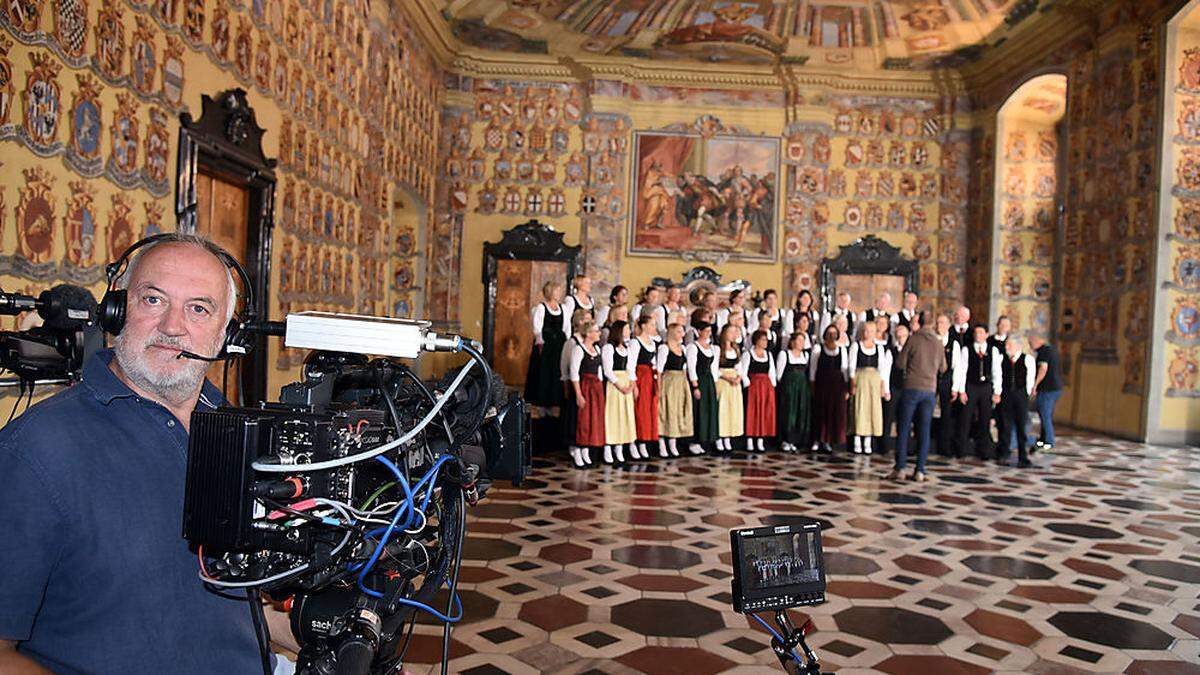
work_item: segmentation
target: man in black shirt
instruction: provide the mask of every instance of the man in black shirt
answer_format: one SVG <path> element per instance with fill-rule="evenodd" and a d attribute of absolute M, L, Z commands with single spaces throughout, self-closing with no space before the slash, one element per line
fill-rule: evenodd
<path fill-rule="evenodd" d="M 1055 443 L 1053 420 L 1054 409 L 1062 392 L 1063 382 L 1059 355 L 1057 349 L 1046 341 L 1043 336 L 1035 335 L 1029 338 L 1030 347 L 1035 351 L 1037 368 L 1034 391 L 1037 409 L 1041 423 L 1041 431 L 1035 447 L 1039 450 L 1052 450 Z"/>

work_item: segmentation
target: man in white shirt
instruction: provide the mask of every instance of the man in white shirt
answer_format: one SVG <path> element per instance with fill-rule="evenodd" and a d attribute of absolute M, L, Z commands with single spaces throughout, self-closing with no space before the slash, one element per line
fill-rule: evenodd
<path fill-rule="evenodd" d="M 1002 465 L 1009 466 L 1010 444 L 1011 437 L 1015 434 L 1018 454 L 1018 468 L 1029 468 L 1034 466 L 1028 457 L 1028 446 L 1026 432 L 1028 421 L 1029 401 L 1034 389 L 1037 367 L 1033 356 L 1022 351 L 1021 338 L 1015 335 L 1009 335 L 1005 341 L 1006 354 L 1002 364 L 1002 388 L 1000 404 L 1000 437 L 998 462 Z"/>
<path fill-rule="evenodd" d="M 919 297 L 914 291 L 905 291 L 903 298 L 903 307 L 899 312 L 891 317 L 894 324 L 903 325 L 911 329 L 911 324 L 913 319 L 916 315 L 918 310 Z"/>
<path fill-rule="evenodd" d="M 961 456 L 963 449 L 953 450 L 954 431 L 957 427 L 957 415 L 961 414 L 961 405 L 957 402 L 962 391 L 962 383 L 965 379 L 965 360 L 962 349 L 950 334 L 951 320 L 946 314 L 939 314 L 935 321 L 935 330 L 944 350 L 948 369 L 937 378 L 937 399 L 940 412 L 936 428 L 936 442 L 938 454 L 945 456 Z"/>
<path fill-rule="evenodd" d="M 884 316 L 894 323 L 894 316 L 887 310 L 891 303 L 891 294 L 885 291 L 876 298 L 874 307 L 863 312 L 859 316 L 859 323 L 874 323 L 875 319 L 880 316 Z"/>
<path fill-rule="evenodd" d="M 961 347 L 969 347 L 973 341 L 973 335 L 970 324 L 971 310 L 964 305 L 959 307 L 955 312 L 953 319 L 952 331 L 951 333 L 955 340 Z"/>
<path fill-rule="evenodd" d="M 847 291 L 842 291 L 836 294 L 835 307 L 830 311 L 823 312 L 821 323 L 818 333 L 823 336 L 825 328 L 832 324 L 834 320 L 837 316 L 845 316 L 848 324 L 846 337 L 850 339 L 854 339 L 857 323 L 857 318 L 851 307 L 851 296 Z"/>
<path fill-rule="evenodd" d="M 980 324 L 973 328 L 974 340 L 971 345 L 960 349 L 965 365 L 961 385 L 955 387 L 959 392 L 959 400 L 963 404 L 958 421 L 958 452 L 965 454 L 972 446 L 971 441 L 974 436 L 974 453 L 981 459 L 990 459 L 993 451 L 990 429 L 993 407 L 1000 403 L 1002 380 L 1002 357 L 999 351 L 987 344 L 987 328 Z"/>

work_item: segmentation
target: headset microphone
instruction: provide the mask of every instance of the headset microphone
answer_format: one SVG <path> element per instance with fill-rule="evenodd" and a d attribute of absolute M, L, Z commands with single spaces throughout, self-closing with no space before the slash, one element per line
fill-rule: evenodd
<path fill-rule="evenodd" d="M 231 355 L 212 357 L 205 357 L 182 349 L 175 359 L 180 359 L 185 358 L 212 363 L 230 359 Z"/>

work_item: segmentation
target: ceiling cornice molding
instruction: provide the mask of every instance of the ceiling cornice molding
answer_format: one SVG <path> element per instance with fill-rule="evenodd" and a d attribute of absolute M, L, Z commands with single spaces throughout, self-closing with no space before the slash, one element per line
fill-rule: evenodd
<path fill-rule="evenodd" d="M 431 0 L 390 0 L 390 11 L 398 11 L 408 19 L 411 26 L 423 40 L 438 66 L 444 69 L 450 68 L 461 46 L 451 33 L 436 7 L 432 5 Z"/>

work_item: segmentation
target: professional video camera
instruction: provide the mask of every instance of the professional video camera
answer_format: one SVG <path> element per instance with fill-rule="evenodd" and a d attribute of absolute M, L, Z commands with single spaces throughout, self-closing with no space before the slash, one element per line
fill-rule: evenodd
<path fill-rule="evenodd" d="M 790 608 L 824 603 L 826 586 L 822 551 L 820 522 L 809 518 L 797 517 L 782 525 L 730 530 L 733 558 L 732 601 L 735 611 L 751 616 L 772 635 L 772 648 L 786 672 L 798 671 L 813 675 L 820 675 L 819 659 L 806 643 L 805 637 L 814 627 L 809 619 L 797 631 L 785 611 Z M 772 627 L 756 613 L 774 610 L 778 630 Z M 804 658 L 795 650 L 800 647 Z"/>
<path fill-rule="evenodd" d="M 492 479 L 510 479 L 519 485 L 530 465 L 527 407 L 495 377 L 476 347 L 456 336 L 438 336 L 423 322 L 309 312 L 287 316 L 285 345 L 316 350 L 305 362 L 302 381 L 284 387 L 279 402 L 192 414 L 182 533 L 197 549 L 202 580 L 219 589 L 266 591 L 289 611 L 292 631 L 301 647 L 297 668 L 301 674 L 399 673 L 407 643 L 403 630 L 421 610 L 446 623 L 444 654 L 449 642 L 449 625 L 463 616 L 456 588 L 465 530 L 465 507 L 483 497 Z M 423 351 L 463 351 L 472 361 L 431 386 L 394 358 L 368 359 L 366 355 L 411 358 Z M 448 582 L 446 606 L 433 607 L 435 593 Z M 251 607 L 261 614 L 261 605 L 252 598 Z"/>
<path fill-rule="evenodd" d="M 97 302 L 89 290 L 76 286 L 63 284 L 44 291 L 37 297 L 15 293 L 0 292 L 0 315 L 17 315 L 27 311 L 36 311 L 43 320 L 43 325 L 24 331 L 0 331 L 0 368 L 11 372 L 24 382 L 79 379 L 85 359 L 104 346 L 104 337 L 97 320 Z"/>

